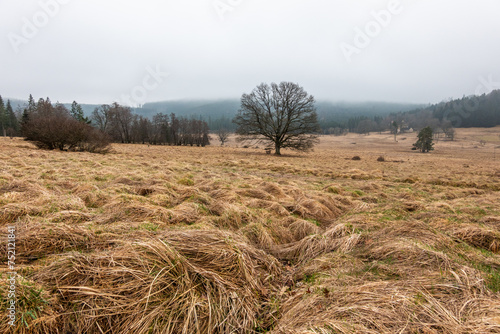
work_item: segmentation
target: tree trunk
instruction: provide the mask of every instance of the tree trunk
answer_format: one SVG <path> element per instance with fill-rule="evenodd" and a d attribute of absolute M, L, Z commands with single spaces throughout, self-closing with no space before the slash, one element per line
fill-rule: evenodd
<path fill-rule="evenodd" d="M 280 151 L 280 147 L 281 148 L 279 143 L 275 143 L 275 155 L 281 155 Z"/>

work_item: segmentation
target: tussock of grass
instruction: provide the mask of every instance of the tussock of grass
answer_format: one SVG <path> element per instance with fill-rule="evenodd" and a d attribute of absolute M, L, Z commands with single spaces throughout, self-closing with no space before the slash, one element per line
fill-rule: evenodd
<path fill-rule="evenodd" d="M 403 282 L 389 282 L 381 281 L 365 283 L 359 280 L 343 281 L 343 286 L 333 279 L 323 283 L 315 289 L 305 288 L 287 299 L 282 306 L 283 313 L 280 324 L 272 333 L 425 333 L 500 333 L 500 327 L 497 320 L 500 315 L 500 311 L 489 309 L 497 304 L 489 298 L 480 296 L 484 286 L 482 280 L 473 274 L 465 272 L 456 273 L 439 285 L 432 284 L 428 278 L 416 278 Z"/>
<path fill-rule="evenodd" d="M 496 231 L 482 229 L 472 226 L 468 226 L 470 227 L 465 227 L 453 233 L 453 236 L 461 240 L 466 242 L 472 246 L 484 249 L 497 253 L 500 251 L 500 233 Z"/>
<path fill-rule="evenodd" d="M 49 223 L 33 219 L 25 219 L 18 222 L 17 227 L 16 251 L 18 254 L 18 262 L 21 263 L 31 262 L 51 254 L 59 254 L 64 252 L 73 250 L 86 251 L 96 248 L 96 239 L 94 234 L 86 228 L 75 225 L 71 225 L 60 223 Z"/>
<path fill-rule="evenodd" d="M 259 308 L 273 290 L 273 277 L 279 276 L 280 270 L 275 260 L 264 253 L 242 243 L 235 235 L 213 231 L 187 231 L 168 233 L 156 240 L 140 243 L 127 243 L 107 253 L 86 255 L 77 253 L 67 254 L 36 275 L 35 279 L 46 286 L 56 286 L 64 301 L 63 305 L 68 309 L 73 309 L 75 314 L 62 315 L 60 321 L 78 318 L 77 322 L 72 324 L 74 333 L 105 332 L 122 333 L 127 332 L 198 333 L 219 332 L 226 333 L 230 332 L 251 333 L 257 319 L 270 316 L 258 312 Z"/>
<path fill-rule="evenodd" d="M 296 242 L 290 244 L 282 245 L 278 248 L 271 250 L 271 253 L 279 259 L 299 263 L 313 259 L 323 254 L 338 250 L 345 253 L 353 249 L 360 240 L 360 235 L 351 233 L 347 226 L 342 223 L 331 228 L 324 233 L 308 236 Z"/>

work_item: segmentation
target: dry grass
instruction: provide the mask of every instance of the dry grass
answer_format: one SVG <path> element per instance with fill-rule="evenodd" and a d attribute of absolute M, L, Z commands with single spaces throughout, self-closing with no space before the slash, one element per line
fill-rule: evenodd
<path fill-rule="evenodd" d="M 493 141 L 479 147 L 476 141 L 497 137 L 499 129 L 458 129 L 456 142 L 439 142 L 431 155 L 411 151 L 412 135 L 396 143 L 390 134 L 362 136 L 324 137 L 314 153 L 273 156 L 257 149 L 238 149 L 231 140 L 228 147 L 160 147 L 136 145 L 114 145 L 114 152 L 104 156 L 85 153 L 40 151 L 20 140 L 0 139 L 0 226 L 16 225 L 18 318 L 15 331 L 21 333 L 359 333 L 500 333 L 500 170 Z M 0 323 L 0 332 L 9 332 L 7 322 Z M 1 299 L 1 312 L 6 312 L 6 298 Z M 0 294 L 6 296 L 5 284 L 0 285 Z M 2 266 L 2 279 L 8 270 Z"/>

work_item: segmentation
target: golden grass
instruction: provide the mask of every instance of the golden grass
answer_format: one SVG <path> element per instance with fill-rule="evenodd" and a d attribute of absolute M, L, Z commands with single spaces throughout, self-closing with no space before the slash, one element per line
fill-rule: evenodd
<path fill-rule="evenodd" d="M 133 145 L 115 145 L 111 155 L 95 155 L 87 153 L 40 151 L 20 140 L 0 138 L 0 226 L 16 225 L 18 319 L 15 330 L 20 333 L 445 333 L 500 333 L 500 168 L 493 148 L 500 128 L 490 129 L 458 129 L 455 142 L 437 142 L 435 151 L 425 155 L 410 150 L 415 134 L 402 135 L 396 144 L 390 134 L 362 136 L 324 137 L 314 153 L 302 154 L 287 152 L 281 157 L 266 155 L 263 149 L 237 148 L 232 140 L 227 147 L 176 147 Z M 6 313 L 6 284 L 0 285 L 1 312 Z M 9 332 L 7 321 L 0 323 L 0 332 Z M 3 264 L 1 271 L 3 280 L 8 269 Z M 490 137 L 484 146 L 477 143 Z"/>

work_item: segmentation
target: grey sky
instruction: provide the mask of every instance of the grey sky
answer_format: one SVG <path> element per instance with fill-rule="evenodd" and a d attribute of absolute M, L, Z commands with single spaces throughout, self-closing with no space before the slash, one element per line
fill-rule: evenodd
<path fill-rule="evenodd" d="M 497 35 L 500 30 L 500 0 L 399 0 L 358 0 L 146 0 L 140 1 L 120 0 L 2 0 L 0 6 L 0 93 L 3 97 L 24 98 L 31 93 L 37 98 L 49 96 L 53 101 L 91 103 L 125 102 L 127 94 L 132 103 L 185 98 L 236 98 L 263 82 L 293 81 L 298 83 L 318 99 L 358 101 L 438 102 L 447 98 L 486 92 L 500 85 L 500 47 Z M 358 49 L 347 57 L 346 44 Z M 360 29 L 366 36 L 357 36 Z"/>

